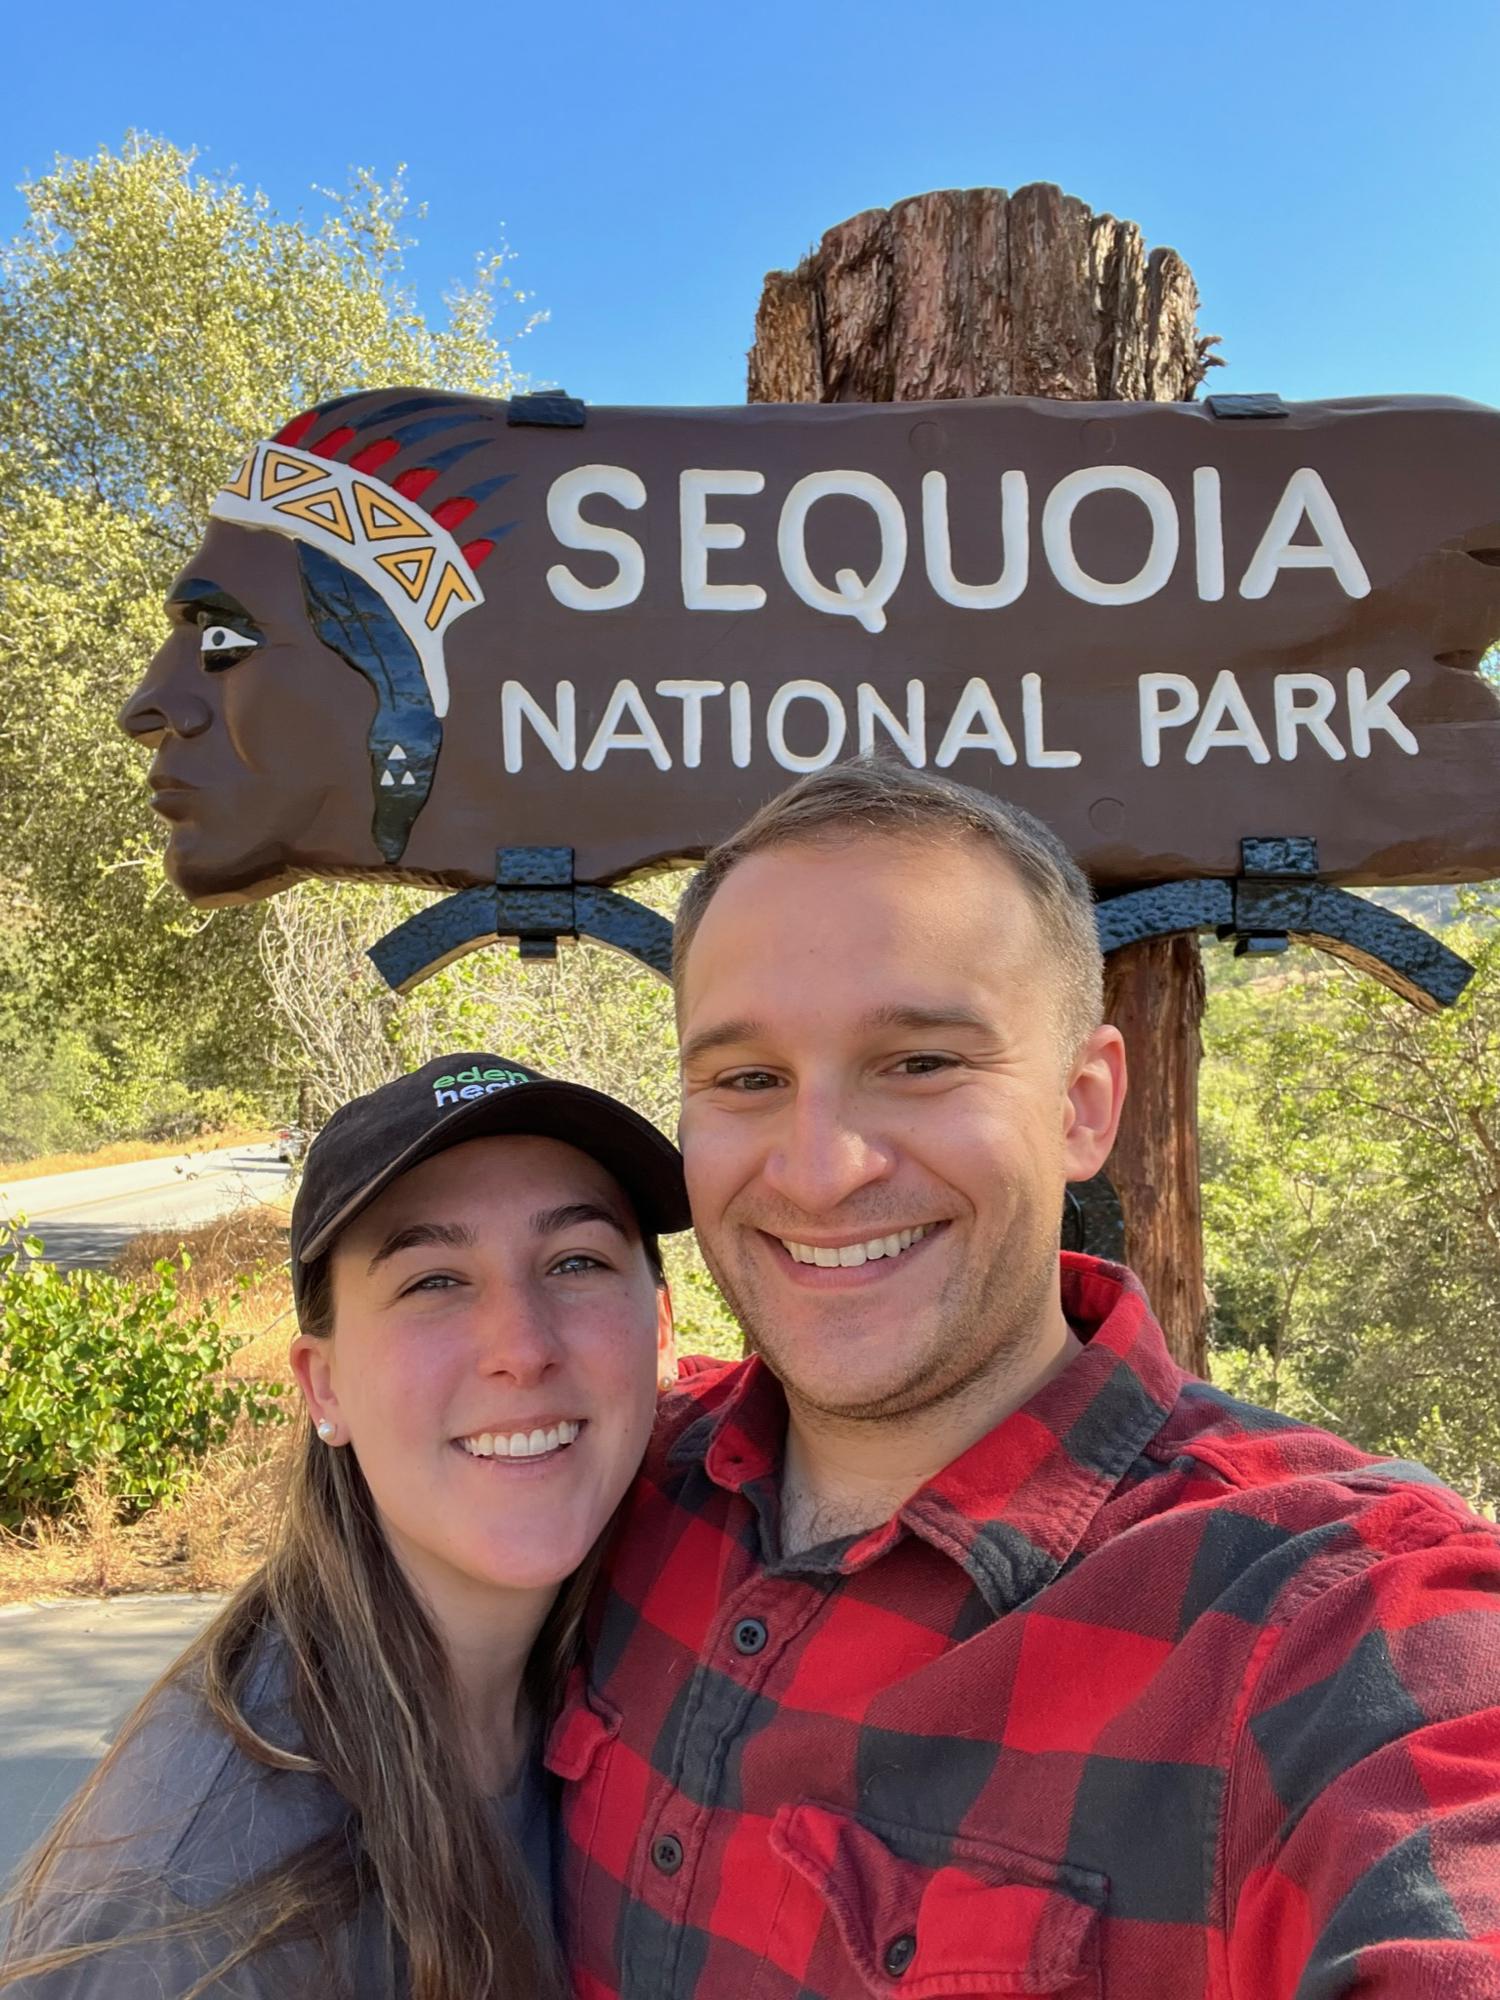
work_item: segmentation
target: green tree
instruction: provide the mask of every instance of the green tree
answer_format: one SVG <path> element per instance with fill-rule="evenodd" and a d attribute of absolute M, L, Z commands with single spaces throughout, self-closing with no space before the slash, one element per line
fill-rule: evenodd
<path fill-rule="evenodd" d="M 1459 1005 L 1436 1016 L 1422 1016 L 1384 987 L 1330 962 L 1308 961 L 1278 977 L 1216 992 L 1207 1014 L 1203 1100 L 1205 1211 L 1216 1380 L 1334 1428 L 1368 1447 L 1415 1456 L 1474 1497 L 1500 1502 L 1500 931 L 1492 898 L 1469 891 L 1445 939 L 1476 966 L 1475 977 Z"/>
<path fill-rule="evenodd" d="M 314 218 L 277 216 L 261 195 L 197 170 L 194 156 L 161 141 L 131 137 L 120 152 L 63 161 L 25 188 L 29 219 L 0 260 L 0 906 L 24 906 L 26 950 L 0 961 L 0 1059 L 48 1075 L 48 1052 L 60 1028 L 85 1038 L 93 1060 L 66 1066 L 93 1079 L 75 1110 L 83 1137 L 136 1127 L 168 1087 L 261 1089 L 275 1040 L 256 953 L 262 908 L 193 913 L 165 883 L 142 783 L 142 759 L 113 726 L 116 712 L 160 640 L 162 593 L 199 538 L 213 492 L 249 442 L 319 398 L 363 384 L 407 382 L 504 395 L 513 380 L 498 321 L 528 324 L 499 254 L 479 258 L 472 279 L 447 294 L 445 326 L 426 324 L 404 272 L 414 211 L 399 174 L 387 185 L 362 172 Z"/>

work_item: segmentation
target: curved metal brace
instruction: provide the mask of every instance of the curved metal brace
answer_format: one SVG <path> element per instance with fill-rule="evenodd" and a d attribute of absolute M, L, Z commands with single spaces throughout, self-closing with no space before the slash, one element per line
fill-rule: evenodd
<path fill-rule="evenodd" d="M 1100 947 L 1107 953 L 1143 939 L 1210 930 L 1251 950 L 1282 949 L 1289 940 L 1329 952 L 1383 983 L 1425 1013 L 1455 1004 L 1473 976 L 1473 967 L 1430 934 L 1392 911 L 1322 882 L 1291 876 L 1246 877 L 1232 883 L 1221 880 L 1180 881 L 1104 899 L 1096 908 Z"/>
<path fill-rule="evenodd" d="M 575 935 L 588 935 L 634 958 L 666 979 L 671 977 L 674 928 L 671 920 L 618 892 L 579 883 L 575 890 Z"/>
<path fill-rule="evenodd" d="M 403 994 L 466 954 L 509 937 L 517 939 L 522 957 L 554 957 L 557 938 L 587 935 L 633 957 L 664 978 L 671 976 L 672 922 L 619 892 L 570 882 L 565 886 L 485 887 L 460 891 L 418 912 L 377 941 L 367 954 L 388 986 Z"/>

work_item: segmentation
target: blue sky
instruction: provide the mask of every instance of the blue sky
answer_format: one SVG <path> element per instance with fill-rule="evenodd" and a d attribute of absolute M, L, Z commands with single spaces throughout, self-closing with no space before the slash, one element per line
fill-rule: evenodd
<path fill-rule="evenodd" d="M 750 6 L 558 4 L 509 13 L 403 4 L 179 4 L 39 6 L 11 9 L 0 103 L 0 236 L 13 234 L 24 214 L 16 184 L 61 154 L 117 145 L 131 125 L 201 149 L 206 163 L 262 188 L 281 211 L 318 207 L 315 187 L 343 183 L 350 165 L 408 166 L 412 192 L 429 206 L 414 270 L 428 315 L 440 315 L 442 289 L 503 235 L 517 254 L 512 274 L 552 316 L 517 352 L 517 364 L 594 402 L 739 402 L 762 273 L 794 262 L 823 230 L 854 212 L 933 187 L 1052 181 L 1185 255 L 1203 291 L 1202 330 L 1221 333 L 1229 363 L 1214 386 L 1298 396 L 1438 391 L 1500 403 L 1500 240 L 1494 148 L 1500 9 L 1450 0 L 1219 7 L 1102 4 L 761 0 Z"/>

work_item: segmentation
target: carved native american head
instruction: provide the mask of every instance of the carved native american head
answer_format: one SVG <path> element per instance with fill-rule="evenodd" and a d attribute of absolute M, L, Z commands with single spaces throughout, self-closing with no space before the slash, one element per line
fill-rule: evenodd
<path fill-rule="evenodd" d="M 503 452 L 505 405 L 483 399 L 401 389 L 343 396 L 304 413 L 252 449 L 212 503 L 205 540 L 167 596 L 172 632 L 119 717 L 124 730 L 155 748 L 152 803 L 171 826 L 166 868 L 178 887 L 201 903 L 267 893 L 300 874 L 423 873 L 408 852 L 413 830 L 433 790 L 450 702 L 449 640 L 456 623 L 485 601 L 478 573 L 511 522 L 486 520 L 485 509 L 513 475 L 488 469 Z"/>

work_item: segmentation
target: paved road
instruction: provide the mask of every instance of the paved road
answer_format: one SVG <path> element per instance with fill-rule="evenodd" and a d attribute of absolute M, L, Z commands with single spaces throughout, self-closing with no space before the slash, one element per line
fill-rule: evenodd
<path fill-rule="evenodd" d="M 43 1240 L 48 1258 L 64 1268 L 108 1266 L 133 1237 L 147 1230 L 189 1229 L 229 1213 L 247 1203 L 274 1199 L 291 1170 L 277 1159 L 271 1144 L 252 1144 L 0 1185 L 0 1219 L 24 1213 L 29 1229 Z"/>
<path fill-rule="evenodd" d="M 91 1769 L 146 1688 L 201 1628 L 222 1599 L 209 1595 L 123 1597 L 0 1608 L 0 1883 L 4 1880 Z"/>

